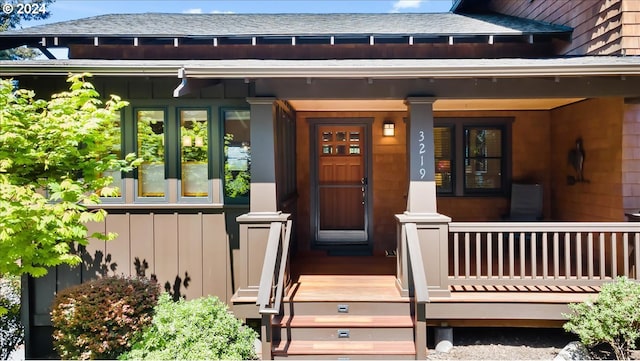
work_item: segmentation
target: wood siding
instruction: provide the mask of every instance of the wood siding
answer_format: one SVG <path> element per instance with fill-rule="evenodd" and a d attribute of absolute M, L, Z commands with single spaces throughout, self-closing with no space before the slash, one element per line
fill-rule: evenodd
<path fill-rule="evenodd" d="M 640 104 L 625 104 L 622 141 L 622 181 L 623 205 L 625 212 L 640 212 Z"/>
<path fill-rule="evenodd" d="M 554 220 L 573 221 L 624 221 L 622 194 L 622 155 L 624 104 L 622 98 L 599 98 L 585 101 L 556 109 L 551 111 L 551 133 L 550 142 L 552 150 L 550 174 L 552 178 L 552 216 Z M 575 176 L 575 171 L 568 163 L 568 152 L 575 148 L 575 142 L 578 137 L 582 137 L 585 153 L 584 176 L 588 182 L 569 185 L 566 176 Z"/>
<path fill-rule="evenodd" d="M 551 146 L 549 141 L 550 131 L 550 111 L 469 111 L 465 112 L 457 111 L 455 112 L 435 112 L 434 117 L 453 117 L 457 118 L 470 117 L 513 117 L 512 130 L 512 141 L 509 147 L 512 154 L 512 180 L 517 182 L 542 184 L 544 195 L 544 214 L 547 219 L 551 216 L 551 208 L 553 203 L 550 196 L 550 168 Z M 453 218 L 453 221 L 493 221 L 500 220 L 502 216 L 508 214 L 509 208 L 509 198 L 500 196 L 478 197 L 452 197 L 442 196 L 437 199 L 438 212 Z"/>
<path fill-rule="evenodd" d="M 638 7 L 636 0 L 602 0 L 592 1 L 570 0 L 526 1 L 498 0 L 492 0 L 489 6 L 490 10 L 504 14 L 572 27 L 574 30 L 572 35 L 573 39 L 570 44 L 559 44 L 558 50 L 560 54 L 573 55 L 608 55 L 637 54 L 640 48 L 637 43 L 639 31 L 637 27 L 640 19 L 635 15 Z"/>

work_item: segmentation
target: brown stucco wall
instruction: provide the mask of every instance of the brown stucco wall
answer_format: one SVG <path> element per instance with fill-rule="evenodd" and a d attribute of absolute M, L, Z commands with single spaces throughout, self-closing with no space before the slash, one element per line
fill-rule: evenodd
<path fill-rule="evenodd" d="M 624 221 L 622 194 L 622 141 L 624 102 L 619 98 L 602 98 L 588 100 L 551 111 L 552 176 L 552 190 L 553 218 L 557 220 L 574 221 Z M 568 152 L 575 147 L 575 142 L 580 136 L 583 140 L 585 153 L 584 176 L 588 183 L 567 184 L 567 176 L 575 176 L 575 171 L 568 163 Z"/>

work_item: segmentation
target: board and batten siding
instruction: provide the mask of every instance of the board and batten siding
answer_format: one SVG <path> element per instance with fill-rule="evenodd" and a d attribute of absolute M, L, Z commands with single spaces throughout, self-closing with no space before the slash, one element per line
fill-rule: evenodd
<path fill-rule="evenodd" d="M 215 296 L 228 303 L 233 293 L 232 266 L 233 254 L 238 252 L 238 228 L 234 218 L 246 211 L 241 208 L 210 213 L 197 212 L 165 213 L 110 213 L 103 222 L 87 224 L 89 234 L 111 232 L 119 234 L 116 239 L 108 242 L 91 239 L 82 255 L 83 264 L 77 267 L 59 266 L 51 269 L 45 277 L 29 279 L 25 289 L 28 299 L 28 316 L 25 336 L 31 346 L 27 358 L 49 357 L 52 350 L 50 308 L 56 293 L 66 288 L 104 275 L 115 276 L 129 276 L 142 275 L 156 278 L 161 289 L 189 300 L 205 296 Z"/>
<path fill-rule="evenodd" d="M 108 275 L 140 276 L 155 277 L 162 288 L 174 293 L 178 293 L 188 299 L 211 295 L 219 297 L 222 301 L 228 301 L 232 295 L 231 281 L 229 237 L 226 232 L 225 214 L 182 214 L 178 213 L 162 214 L 125 214 L 109 214 L 104 222 L 90 224 L 90 230 L 94 232 L 113 232 L 118 234 L 118 238 L 108 242 L 93 240 L 87 248 L 88 256 L 104 254 L 102 267 L 106 267 Z"/>
<path fill-rule="evenodd" d="M 640 47 L 638 43 L 638 34 L 640 34 L 640 3 L 636 0 L 601 0 L 593 1 L 571 0 L 525 1 L 499 0 L 492 0 L 489 6 L 490 10 L 503 14 L 555 24 L 568 26 L 573 28 L 572 42 L 558 49 L 561 54 L 570 55 L 633 55 L 640 53 Z"/>

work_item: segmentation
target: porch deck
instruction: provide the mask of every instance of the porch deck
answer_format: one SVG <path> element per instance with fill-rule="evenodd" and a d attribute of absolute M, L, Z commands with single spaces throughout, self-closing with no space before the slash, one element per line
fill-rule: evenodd
<path fill-rule="evenodd" d="M 568 312 L 567 303 L 581 302 L 595 295 L 599 290 L 599 286 L 562 286 L 544 285 L 538 285 L 449 285 L 450 297 L 431 296 L 427 307 L 428 321 L 429 325 L 492 326 L 533 326 L 560 327 L 563 321 L 562 312 Z M 386 302 L 409 303 L 411 299 L 402 296 L 396 281 L 396 257 L 354 257 L 304 256 L 294 258 L 292 265 L 292 287 L 285 301 L 290 302 L 334 302 L 338 301 L 361 302 Z"/>

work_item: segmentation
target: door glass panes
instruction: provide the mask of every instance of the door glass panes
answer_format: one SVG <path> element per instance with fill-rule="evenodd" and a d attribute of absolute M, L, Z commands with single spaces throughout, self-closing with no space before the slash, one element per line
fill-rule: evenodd
<path fill-rule="evenodd" d="M 180 130 L 181 177 L 181 182 L 182 186 L 181 193 L 182 197 L 207 197 L 209 192 L 208 179 L 208 161 L 209 157 L 208 146 L 208 110 L 182 110 L 179 112 Z"/>
<path fill-rule="evenodd" d="M 439 193 L 453 193 L 452 180 L 452 141 L 453 127 L 434 127 L 434 144 L 435 166 L 435 176 L 436 188 Z"/>
<path fill-rule="evenodd" d="M 322 131 L 320 137 L 320 154 L 323 156 L 327 156 L 331 155 L 338 156 L 361 155 L 361 131 Z"/>
<path fill-rule="evenodd" d="M 139 110 L 136 112 L 137 134 L 137 148 L 138 156 L 142 158 L 143 162 L 138 169 L 138 196 L 145 197 L 165 197 L 165 110 Z"/>
<path fill-rule="evenodd" d="M 224 128 L 224 194 L 227 199 L 240 199 L 249 195 L 250 187 L 250 170 L 251 166 L 250 143 L 250 112 L 247 110 L 229 110 L 223 112 Z"/>

